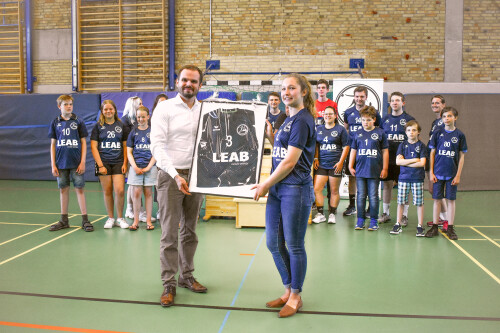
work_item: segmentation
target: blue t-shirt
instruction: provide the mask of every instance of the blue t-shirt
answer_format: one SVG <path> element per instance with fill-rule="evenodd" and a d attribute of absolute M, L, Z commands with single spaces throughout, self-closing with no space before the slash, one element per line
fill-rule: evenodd
<path fill-rule="evenodd" d="M 405 112 L 404 112 L 398 116 L 394 116 L 391 114 L 387 114 L 382 120 L 380 127 L 386 133 L 389 144 L 389 164 L 396 165 L 396 153 L 401 143 L 408 139 L 405 132 L 405 126 L 407 122 L 415 118 Z"/>
<path fill-rule="evenodd" d="M 138 128 L 134 128 L 129 135 L 127 141 L 127 147 L 133 148 L 132 154 L 134 158 L 136 165 L 140 168 L 144 168 L 148 166 L 150 161 L 151 161 L 152 155 L 150 148 L 150 136 L 151 128 L 149 127 L 143 131 Z"/>
<path fill-rule="evenodd" d="M 283 179 L 279 182 L 285 184 L 305 184 L 312 181 L 311 174 L 311 168 L 315 152 L 316 134 L 314 118 L 307 109 L 303 109 L 292 117 L 287 117 L 283 124 L 275 135 L 272 159 L 272 174 L 279 164 L 285 158 L 289 145 L 303 150 L 298 161 L 291 172 Z"/>
<path fill-rule="evenodd" d="M 356 108 L 356 106 L 353 106 L 345 111 L 344 116 L 344 122 L 348 124 L 349 126 L 349 136 L 351 140 L 352 140 L 357 132 L 363 129 L 362 125 L 361 116 L 359 112 Z M 375 126 L 379 126 L 381 121 L 381 117 L 377 111 Z"/>
<path fill-rule="evenodd" d="M 327 129 L 324 124 L 316 127 L 316 141 L 319 146 L 319 152 L 318 157 L 319 163 L 319 167 L 325 169 L 333 169 L 335 164 L 338 163 L 342 154 L 343 148 L 349 144 L 349 140 L 347 132 L 344 127 L 337 123 L 333 128 Z"/>
<path fill-rule="evenodd" d="M 98 149 L 100 157 L 103 163 L 110 164 L 116 164 L 123 163 L 124 159 L 123 152 L 123 148 L 122 144 L 127 141 L 128 134 L 122 122 L 120 121 L 116 121 L 112 124 L 105 123 L 102 125 L 96 122 L 91 134 L 91 141 L 98 141 Z"/>
<path fill-rule="evenodd" d="M 379 178 L 383 167 L 383 159 L 382 150 L 388 148 L 387 136 L 383 130 L 379 128 L 375 128 L 371 131 L 366 131 L 363 128 L 357 132 L 356 136 L 352 140 L 351 145 L 351 149 L 356 149 L 356 163 L 355 167 L 356 173 L 356 177 L 367 178 Z"/>
<path fill-rule="evenodd" d="M 275 124 L 277 119 L 283 114 L 286 114 L 282 111 L 281 111 L 276 115 L 274 115 L 269 112 L 268 116 L 268 120 L 271 124 L 273 128 L 275 128 Z"/>
<path fill-rule="evenodd" d="M 419 140 L 414 143 L 409 143 L 407 140 L 399 145 L 396 155 L 402 155 L 405 159 L 422 158 L 427 158 L 427 149 L 425 145 Z M 425 172 L 424 167 L 415 168 L 415 167 L 400 166 L 400 170 L 399 181 L 408 182 L 408 183 L 417 182 L 423 182 L 425 178 Z"/>
<path fill-rule="evenodd" d="M 56 165 L 58 169 L 77 169 L 81 161 L 81 139 L 88 136 L 88 132 L 85 123 L 74 114 L 72 114 L 69 120 L 65 120 L 60 116 L 53 120 L 49 128 L 48 137 L 56 140 Z"/>
<path fill-rule="evenodd" d="M 467 153 L 467 145 L 465 135 L 460 130 L 456 128 L 453 131 L 449 132 L 443 128 L 441 128 L 434 133 L 429 144 L 429 149 L 435 149 L 434 174 L 439 180 L 449 180 L 456 176 L 456 173 L 458 168 L 459 156 L 459 152 Z"/>

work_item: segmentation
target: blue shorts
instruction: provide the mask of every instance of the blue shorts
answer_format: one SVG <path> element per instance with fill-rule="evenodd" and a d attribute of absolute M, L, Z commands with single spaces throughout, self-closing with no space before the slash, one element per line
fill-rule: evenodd
<path fill-rule="evenodd" d="M 400 205 L 404 205 L 408 204 L 408 199 L 410 188 L 413 196 L 413 204 L 416 206 L 423 206 L 423 188 L 424 182 L 415 182 L 409 183 L 411 182 L 398 181 L 398 192 L 397 203 Z"/>
<path fill-rule="evenodd" d="M 73 184 L 75 188 L 84 188 L 85 185 L 84 176 L 83 174 L 79 174 L 75 171 L 78 169 L 59 169 L 59 175 L 57 178 L 58 188 L 61 189 L 65 188 L 70 186 L 70 178 L 73 182 Z"/>
<path fill-rule="evenodd" d="M 158 170 L 156 166 L 153 166 L 149 172 L 139 175 L 137 175 L 135 171 L 131 166 L 129 169 L 128 177 L 127 182 L 128 185 L 141 186 L 152 186 L 156 185 L 157 181 L 157 178 Z"/>
<path fill-rule="evenodd" d="M 445 198 L 449 200 L 456 200 L 457 186 L 458 185 L 452 185 L 453 177 L 452 179 L 446 180 L 440 180 L 438 179 L 436 183 L 433 183 L 433 193 L 432 198 L 437 200 Z"/>

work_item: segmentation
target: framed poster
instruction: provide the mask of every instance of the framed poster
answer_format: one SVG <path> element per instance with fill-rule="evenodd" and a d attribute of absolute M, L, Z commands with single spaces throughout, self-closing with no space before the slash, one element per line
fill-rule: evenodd
<path fill-rule="evenodd" d="M 333 93 L 333 100 L 338 104 L 338 119 L 340 124 L 344 126 L 344 114 L 345 110 L 355 105 L 354 102 L 354 89 L 358 86 L 362 86 L 367 88 L 368 93 L 366 105 L 374 107 L 382 117 L 383 99 L 383 79 L 334 79 L 332 91 Z M 348 198 L 348 177 L 344 176 L 341 182 L 339 190 L 341 198 Z M 379 197 L 380 195 L 380 187 L 379 189 Z"/>
<path fill-rule="evenodd" d="M 250 190 L 251 186 L 259 182 L 264 143 L 267 109 L 267 103 L 255 101 L 231 101 L 223 99 L 210 99 L 202 102 L 193 158 L 189 180 L 189 188 L 190 192 L 232 197 L 253 198 L 254 190 Z"/>

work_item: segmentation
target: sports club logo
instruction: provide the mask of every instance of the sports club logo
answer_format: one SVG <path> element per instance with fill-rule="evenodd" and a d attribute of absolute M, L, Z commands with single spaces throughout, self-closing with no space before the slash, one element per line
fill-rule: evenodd
<path fill-rule="evenodd" d="M 382 107 L 382 98 L 373 88 L 368 85 L 360 83 L 355 84 L 351 84 L 342 89 L 335 98 L 335 102 L 337 103 L 339 112 L 338 120 L 341 125 L 345 124 L 344 123 L 344 112 L 349 108 L 355 106 L 354 97 L 354 89 L 359 86 L 364 87 L 368 90 L 368 94 L 365 106 L 372 106 L 378 111 L 380 111 Z"/>
<path fill-rule="evenodd" d="M 201 149 L 205 149 L 207 145 L 207 142 L 203 141 L 200 141 L 200 147 Z"/>
<path fill-rule="evenodd" d="M 337 131 L 333 131 L 331 134 L 332 137 L 337 137 L 338 136 L 338 132 Z"/>
<path fill-rule="evenodd" d="M 401 119 L 400 122 L 401 125 L 404 126 L 406 125 L 406 119 Z"/>
<path fill-rule="evenodd" d="M 415 152 L 419 153 L 420 152 L 420 148 L 418 145 L 415 149 Z"/>
<path fill-rule="evenodd" d="M 372 139 L 374 140 L 378 140 L 379 138 L 379 137 L 377 133 L 373 133 L 371 136 Z"/>
<path fill-rule="evenodd" d="M 242 124 L 237 127 L 237 134 L 241 136 L 244 136 L 248 134 L 249 130 L 248 126 L 246 124 Z"/>
<path fill-rule="evenodd" d="M 72 122 L 70 125 L 70 128 L 74 130 L 76 130 L 78 126 L 76 122 Z"/>
<path fill-rule="evenodd" d="M 288 122 L 284 128 L 283 131 L 286 132 L 290 132 L 291 128 L 291 122 Z"/>
<path fill-rule="evenodd" d="M 116 126 L 115 129 L 115 130 L 117 133 L 121 133 L 122 132 L 122 128 L 120 126 Z"/>
<path fill-rule="evenodd" d="M 437 124 L 439 126 L 441 126 L 443 123 L 444 122 L 440 119 Z"/>
<path fill-rule="evenodd" d="M 451 142 L 455 144 L 458 142 L 458 141 L 457 137 L 452 137 Z"/>
<path fill-rule="evenodd" d="M 147 138 L 150 138 L 150 133 L 149 131 L 146 135 Z"/>

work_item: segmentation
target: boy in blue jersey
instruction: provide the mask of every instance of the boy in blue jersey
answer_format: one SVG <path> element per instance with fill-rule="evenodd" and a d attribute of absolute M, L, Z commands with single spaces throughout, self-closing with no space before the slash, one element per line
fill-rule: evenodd
<path fill-rule="evenodd" d="M 362 129 L 362 122 L 360 114 L 360 110 L 364 108 L 365 106 L 368 95 L 368 89 L 364 86 L 359 86 L 354 89 L 354 106 L 345 110 L 344 115 L 344 126 L 348 132 L 350 140 L 352 141 L 358 131 Z M 354 175 L 350 174 L 350 170 L 346 166 L 346 175 L 349 176 L 349 183 L 348 187 L 349 195 L 349 204 L 343 214 L 345 216 L 353 215 L 356 211 L 355 203 L 356 189 L 356 180 Z M 377 111 L 376 115 L 375 126 L 379 126 L 381 119 Z M 347 156 L 347 161 L 349 161 L 351 157 Z"/>
<path fill-rule="evenodd" d="M 404 95 L 400 92 L 393 92 L 390 97 L 390 104 L 392 111 L 391 113 L 386 115 L 382 120 L 380 127 L 386 133 L 389 144 L 389 166 L 387 178 L 382 182 L 383 186 L 383 212 L 378 221 L 380 223 L 384 223 L 391 220 L 390 213 L 390 205 L 392 194 L 392 190 L 399 176 L 400 168 L 396 162 L 396 153 L 401 143 L 407 139 L 405 132 L 405 126 L 407 122 L 414 119 L 412 116 L 403 111 L 403 107 L 405 104 L 405 100 Z M 402 219 L 400 221 L 404 227 L 408 224 L 407 211 L 408 213 L 408 205 L 405 205 Z"/>
<path fill-rule="evenodd" d="M 280 101 L 280 97 L 278 93 L 274 92 L 271 92 L 268 97 L 268 108 L 269 112 L 268 113 L 267 120 L 271 123 L 273 131 L 276 132 L 279 128 L 286 118 L 286 116 L 285 112 L 281 111 L 279 108 Z"/>
<path fill-rule="evenodd" d="M 423 219 L 424 212 L 423 199 L 423 190 L 425 175 L 424 167 L 426 162 L 427 154 L 426 146 L 419 140 L 419 135 L 422 129 L 416 120 L 410 120 L 406 125 L 406 135 L 408 139 L 400 144 L 397 151 L 396 163 L 401 168 L 398 181 L 398 197 L 397 222 L 389 233 L 394 234 L 398 234 L 402 232 L 401 225 L 405 226 L 403 221 L 405 216 L 403 211 L 404 207 L 408 207 L 408 195 L 411 188 L 413 199 L 413 204 L 417 207 L 418 223 L 416 236 L 420 237 L 424 236 Z"/>
<path fill-rule="evenodd" d="M 51 140 L 51 147 L 50 151 L 52 172 L 53 176 L 57 177 L 58 186 L 60 190 L 61 220 L 51 226 L 48 231 L 54 231 L 69 228 L 68 210 L 70 181 L 72 179 L 80 208 L 82 216 L 82 229 L 89 232 L 94 230 L 88 219 L 84 190 L 84 176 L 87 150 L 86 139 L 88 135 L 87 129 L 84 122 L 73 113 L 73 98 L 68 95 L 61 95 L 57 100 L 57 104 L 62 114 L 51 123 L 48 136 Z"/>
<path fill-rule="evenodd" d="M 441 206 L 441 200 L 446 197 L 447 203 L 448 227 L 446 233 L 450 240 L 457 240 L 458 238 L 454 230 L 454 221 L 456 202 L 456 197 L 457 187 L 460 182 L 461 175 L 464 163 L 464 155 L 467 151 L 467 145 L 465 136 L 460 130 L 455 127 L 455 123 L 458 117 L 458 111 L 452 107 L 445 107 L 441 112 L 441 117 L 445 126 L 444 128 L 439 130 L 434 133 L 429 144 L 431 150 L 430 157 L 430 179 L 433 183 L 433 191 L 432 196 L 434 200 L 433 215 L 433 224 L 430 230 L 424 236 L 430 238 L 438 235 L 438 223 Z"/>
<path fill-rule="evenodd" d="M 389 156 L 387 136 L 382 129 L 375 127 L 377 112 L 373 106 L 365 106 L 360 112 L 363 128 L 357 131 L 351 142 L 351 151 L 349 163 L 349 168 L 352 175 L 356 177 L 357 195 L 357 221 L 355 229 L 361 231 L 364 227 L 366 198 L 369 197 L 370 213 L 370 224 L 368 230 L 373 231 L 378 230 L 378 222 L 377 222 L 379 206 L 378 188 L 381 180 L 387 178 Z"/>
<path fill-rule="evenodd" d="M 151 129 L 148 125 L 149 118 L 149 111 L 145 106 L 140 106 L 136 113 L 136 118 L 139 125 L 132 130 L 127 139 L 127 154 L 130 165 L 129 174 L 127 183 L 132 189 L 133 210 L 134 220 L 133 224 L 128 228 L 132 231 L 137 230 L 140 218 L 141 199 L 142 193 L 144 193 L 146 214 L 147 230 L 153 230 L 152 219 L 152 189 L 157 180 L 157 169 L 155 166 L 156 161 L 152 155 L 150 148 L 150 135 Z"/>
<path fill-rule="evenodd" d="M 432 122 L 431 127 L 429 134 L 429 143 L 431 139 L 433 134 L 438 130 L 444 128 L 444 124 L 441 118 L 441 112 L 446 106 L 444 97 L 441 95 L 434 95 L 431 99 L 431 108 L 434 114 L 436 119 Z M 443 227 L 443 230 L 446 231 L 448 226 L 447 215 L 447 206 L 446 199 L 442 199 L 441 204 L 441 211 L 439 220 L 438 225 Z M 433 193 L 433 183 L 430 179 L 429 172 L 430 165 L 429 167 L 429 156 L 428 154 L 425 169 L 427 176 L 429 180 L 429 193 Z M 432 227 L 433 221 L 428 221 L 427 225 Z M 427 144 L 427 151 L 430 155 L 430 150 Z"/>

